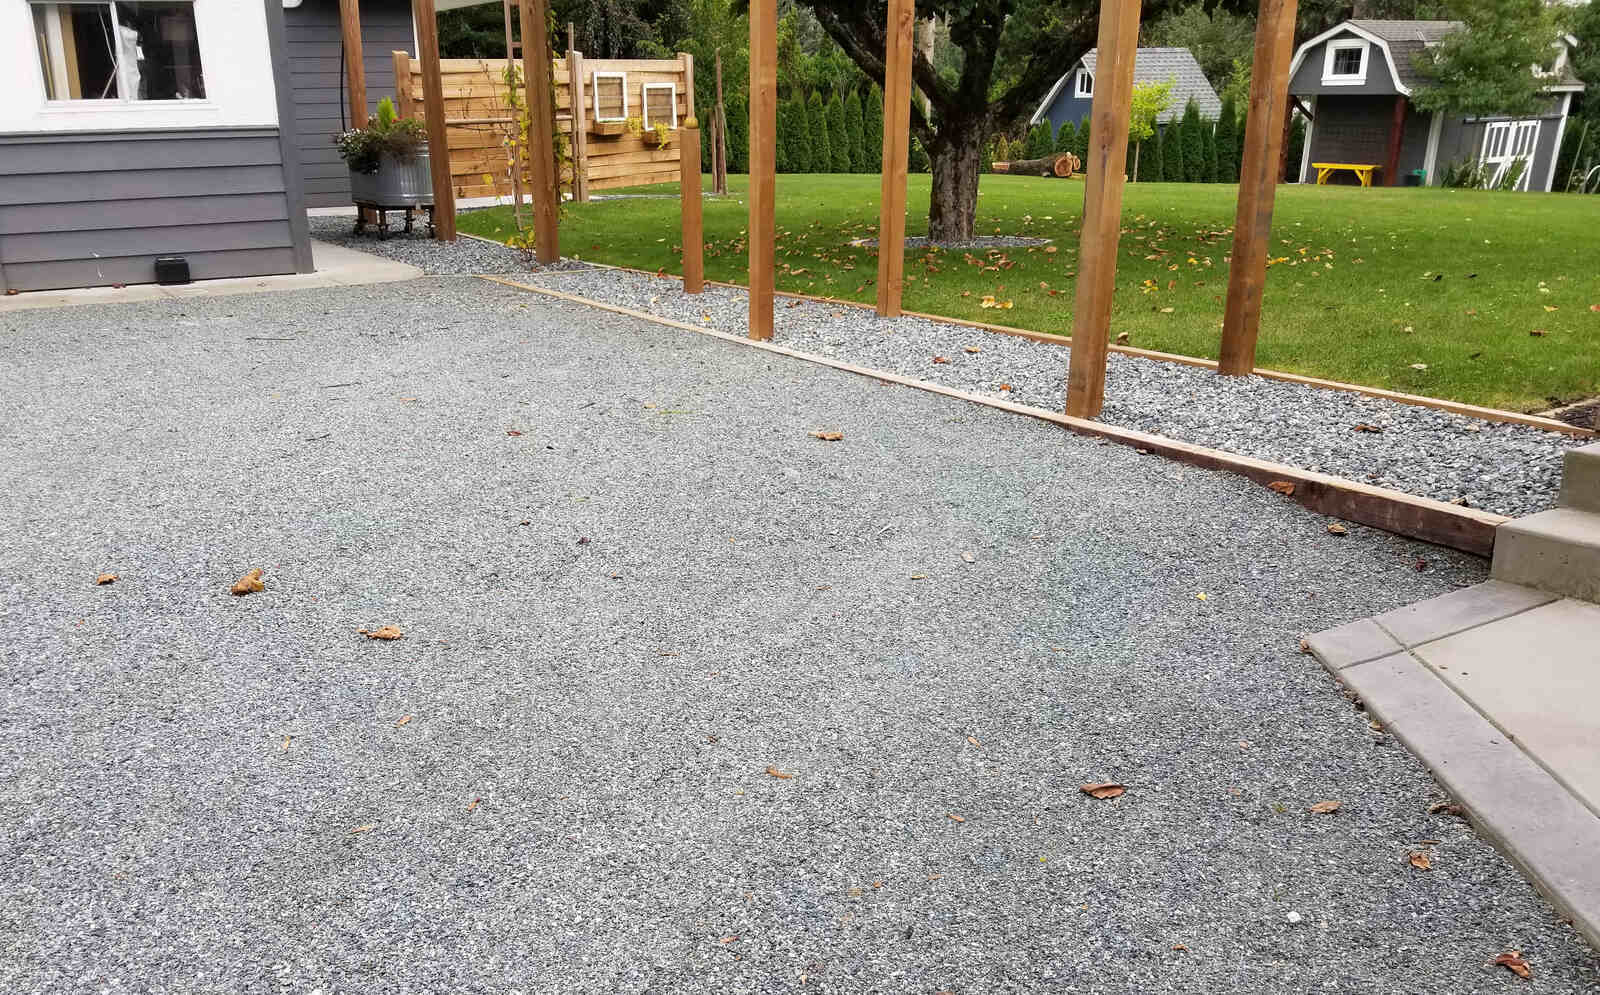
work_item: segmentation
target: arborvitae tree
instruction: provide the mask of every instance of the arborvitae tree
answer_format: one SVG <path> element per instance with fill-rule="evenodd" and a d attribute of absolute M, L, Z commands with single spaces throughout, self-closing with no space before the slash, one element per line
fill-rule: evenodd
<path fill-rule="evenodd" d="M 832 167 L 832 154 L 829 139 L 826 107 L 819 92 L 813 92 L 807 102 L 807 111 L 811 140 L 811 171 L 816 172 L 829 172 Z"/>
<path fill-rule="evenodd" d="M 910 145 L 908 159 L 908 171 L 912 173 L 928 173 L 931 168 L 930 158 L 918 139 L 912 138 Z"/>
<path fill-rule="evenodd" d="M 852 172 L 866 172 L 866 159 L 863 128 L 863 114 L 859 91 L 852 91 L 844 103 L 845 127 L 847 143 Z"/>
<path fill-rule="evenodd" d="M 1054 143 L 1054 152 L 1060 155 L 1075 152 L 1076 136 L 1076 128 L 1073 122 L 1068 118 L 1061 126 Z"/>
<path fill-rule="evenodd" d="M 1216 140 L 1214 124 L 1207 121 L 1202 123 L 1202 129 L 1204 140 L 1205 164 L 1205 182 L 1212 183 L 1220 182 L 1219 173 L 1219 152 Z"/>
<path fill-rule="evenodd" d="M 836 93 L 827 106 L 827 127 L 831 152 L 830 171 L 837 173 L 849 173 L 852 168 L 843 102 Z"/>
<path fill-rule="evenodd" d="M 788 109 L 787 131 L 780 131 L 780 138 L 784 139 L 788 147 L 789 171 L 796 173 L 808 173 L 814 171 L 809 118 L 804 97 L 796 94 L 785 105 Z"/>
<path fill-rule="evenodd" d="M 1286 159 L 1284 180 L 1291 183 L 1299 181 L 1302 155 L 1306 134 L 1305 120 L 1298 115 L 1294 115 L 1289 136 Z"/>
<path fill-rule="evenodd" d="M 1231 95 L 1223 100 L 1221 111 L 1216 125 L 1215 138 L 1218 168 L 1218 182 L 1235 183 L 1239 178 L 1239 163 L 1236 152 L 1238 123 L 1237 106 Z"/>
<path fill-rule="evenodd" d="M 882 167 L 883 117 L 882 91 L 875 84 L 870 90 L 863 116 L 863 135 L 865 172 L 874 173 L 880 172 Z"/>
<path fill-rule="evenodd" d="M 1053 140 L 1049 133 L 1049 125 L 1042 122 L 1029 129 L 1023 155 L 1027 159 L 1034 159 L 1041 158 L 1049 154 L 1053 148 Z"/>
<path fill-rule="evenodd" d="M 745 97 L 737 95 L 725 96 L 725 109 L 728 127 L 727 142 L 728 172 L 732 174 L 748 174 L 748 109 Z"/>
<path fill-rule="evenodd" d="M 980 173 L 989 174 L 993 172 L 993 164 L 995 161 L 995 139 L 989 141 L 984 143 L 980 155 Z"/>
<path fill-rule="evenodd" d="M 1163 154 L 1162 177 L 1165 182 L 1183 182 L 1182 129 L 1179 121 L 1172 121 L 1162 128 L 1162 146 Z"/>
<path fill-rule="evenodd" d="M 1205 171 L 1203 124 L 1197 105 L 1191 97 L 1187 104 L 1180 124 L 1183 165 L 1183 179 L 1188 182 L 1203 182 Z"/>
<path fill-rule="evenodd" d="M 1137 177 L 1138 182 L 1158 182 L 1163 178 L 1162 169 L 1162 144 L 1161 129 L 1158 124 L 1152 137 L 1143 142 L 1139 151 Z"/>
<path fill-rule="evenodd" d="M 1073 151 L 1087 170 L 1089 160 L 1090 120 L 1086 118 L 1080 123 L 1076 132 Z"/>
<path fill-rule="evenodd" d="M 782 100 L 776 106 L 775 173 L 789 173 L 794 171 L 790 158 L 790 147 L 792 143 L 792 110 L 790 101 Z"/>

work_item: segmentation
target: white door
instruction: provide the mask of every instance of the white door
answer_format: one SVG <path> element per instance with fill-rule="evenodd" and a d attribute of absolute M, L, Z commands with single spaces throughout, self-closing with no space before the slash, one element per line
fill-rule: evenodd
<path fill-rule="evenodd" d="M 1485 187 L 1491 189 L 1498 188 L 1512 169 L 1518 170 L 1512 189 L 1524 191 L 1530 189 L 1531 166 L 1538 140 L 1541 122 L 1537 120 L 1520 121 L 1496 121 L 1486 125 L 1480 160 L 1485 176 Z"/>

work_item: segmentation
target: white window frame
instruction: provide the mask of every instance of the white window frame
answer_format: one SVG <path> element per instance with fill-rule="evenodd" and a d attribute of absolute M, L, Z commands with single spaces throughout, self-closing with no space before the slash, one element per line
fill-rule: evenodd
<path fill-rule="evenodd" d="M 1506 173 L 1517 160 L 1524 160 L 1524 165 L 1514 189 L 1520 191 L 1529 191 L 1532 168 L 1537 153 L 1542 122 L 1537 119 L 1486 121 L 1479 162 L 1481 167 L 1494 167 L 1485 181 L 1487 189 L 1497 188 Z"/>
<path fill-rule="evenodd" d="M 595 70 L 591 75 L 591 87 L 593 92 L 594 112 L 594 121 L 599 122 L 611 122 L 624 121 L 628 119 L 627 80 L 627 72 L 611 72 Z M 606 117 L 601 114 L 600 107 L 600 97 L 598 81 L 603 78 L 614 78 L 621 81 L 621 117 Z"/>
<path fill-rule="evenodd" d="M 116 59 L 117 97 L 48 98 L 51 80 L 46 77 L 45 61 L 37 50 L 38 40 L 32 30 L 34 8 L 62 3 L 109 7 L 113 37 L 120 38 L 115 0 L 27 0 L 24 4 L 29 24 L 29 34 L 35 50 L 34 62 L 39 68 L 45 109 L 52 111 L 89 111 L 113 108 L 120 109 L 192 107 L 211 107 L 210 97 L 142 100 L 124 95 L 134 90 L 119 51 Z M 201 42 L 200 16 L 197 10 L 198 0 L 163 0 L 172 3 L 186 3 L 190 8 L 201 53 L 201 70 L 205 72 L 205 47 Z M 62 59 L 63 43 L 59 29 L 59 21 L 47 21 L 47 39 L 58 60 Z M 64 73 L 66 67 L 62 65 L 54 68 Z"/>
<path fill-rule="evenodd" d="M 1086 68 L 1079 68 L 1076 73 L 1074 83 L 1074 98 L 1093 98 L 1094 75 Z"/>
<path fill-rule="evenodd" d="M 653 123 L 649 118 L 649 110 L 648 95 L 651 90 L 658 90 L 665 89 L 669 91 L 671 121 L 669 127 L 673 130 L 678 129 L 678 119 L 676 109 L 676 84 L 671 82 L 659 83 L 644 83 L 641 90 L 641 118 L 644 129 L 653 128 Z"/>
<path fill-rule="evenodd" d="M 1368 41 L 1356 39 L 1329 41 L 1326 46 L 1322 83 L 1327 86 L 1365 85 L 1367 79 L 1371 46 Z M 1335 74 L 1336 54 L 1342 51 L 1360 51 L 1359 70 L 1353 74 Z"/>

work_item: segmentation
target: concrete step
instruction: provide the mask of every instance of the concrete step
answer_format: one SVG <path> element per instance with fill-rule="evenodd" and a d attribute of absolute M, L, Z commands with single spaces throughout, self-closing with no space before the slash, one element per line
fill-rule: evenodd
<path fill-rule="evenodd" d="M 1558 499 L 1558 506 L 1600 513 L 1600 442 L 1585 447 L 1570 449 L 1565 452 L 1562 485 Z"/>
<path fill-rule="evenodd" d="M 1558 508 L 1505 523 L 1497 528 L 1491 574 L 1496 579 L 1590 602 L 1600 602 L 1600 513 L 1573 507 Z"/>

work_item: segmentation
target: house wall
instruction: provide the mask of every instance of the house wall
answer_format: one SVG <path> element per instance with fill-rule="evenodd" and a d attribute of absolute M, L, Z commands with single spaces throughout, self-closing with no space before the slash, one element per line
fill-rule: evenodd
<path fill-rule="evenodd" d="M 309 208 L 350 205 L 348 170 L 339 158 L 333 143 L 336 135 L 350 124 L 341 55 L 342 46 L 338 0 L 305 0 L 297 7 L 285 10 L 290 81 L 297 125 L 297 154 L 304 178 L 306 201 Z M 395 97 L 397 90 L 391 52 L 399 49 L 415 55 L 413 24 L 410 3 L 397 0 L 364 0 L 360 3 L 363 57 L 369 114 L 375 112 L 378 101 L 384 96 Z"/>
<path fill-rule="evenodd" d="M 1092 97 L 1080 98 L 1074 96 L 1076 89 L 1076 75 L 1082 64 L 1078 62 L 1067 72 L 1067 80 L 1046 114 L 1051 124 L 1052 133 L 1058 133 L 1063 123 L 1070 120 L 1076 128 L 1086 119 L 1090 117 L 1092 112 Z"/>
<path fill-rule="evenodd" d="M 1321 95 L 1364 96 L 1398 93 L 1398 89 L 1382 49 L 1376 43 L 1368 42 L 1369 48 L 1365 83 L 1358 85 L 1324 85 L 1322 81 L 1327 45 L 1339 41 L 1365 40 L 1352 33 L 1342 33 L 1308 49 L 1301 62 L 1291 77 L 1289 92 L 1299 96 Z"/>
<path fill-rule="evenodd" d="M 293 143 L 293 116 L 273 61 L 283 54 L 282 0 L 199 0 L 195 9 L 208 99 L 171 106 L 100 101 L 47 106 L 31 28 L 2 35 L 22 59 L 0 59 L 0 76 L 9 74 L 20 98 L 0 104 L 0 289 L 24 291 L 153 281 L 156 256 L 185 255 L 195 279 L 310 271 L 312 264 L 296 164 L 284 154 Z M 0 4 L 0 17 L 8 18 L 24 3 Z"/>
<path fill-rule="evenodd" d="M 1391 129 L 1394 117 L 1394 96 L 1323 95 L 1317 98 L 1314 123 L 1311 129 L 1309 162 L 1331 162 L 1387 164 Z M 1407 103 L 1397 172 L 1401 177 L 1425 166 L 1431 117 Z M 1342 172 L 1330 177 L 1329 183 L 1358 183 L 1353 174 Z M 1301 182 L 1315 182 L 1315 170 L 1309 170 Z M 1389 179 L 1380 174 L 1376 182 L 1387 185 Z"/>
<path fill-rule="evenodd" d="M 1465 119 L 1449 116 L 1442 125 L 1435 174 L 1429 181 L 1435 183 L 1448 165 L 1465 162 L 1476 162 L 1481 154 L 1486 124 L 1492 120 L 1509 120 L 1505 118 L 1485 119 Z M 1540 121 L 1540 129 L 1533 158 L 1528 167 L 1531 179 L 1529 189 L 1533 191 L 1549 191 L 1550 166 L 1559 151 L 1556 146 L 1558 133 L 1561 128 L 1563 100 L 1556 96 L 1538 117 Z"/>

